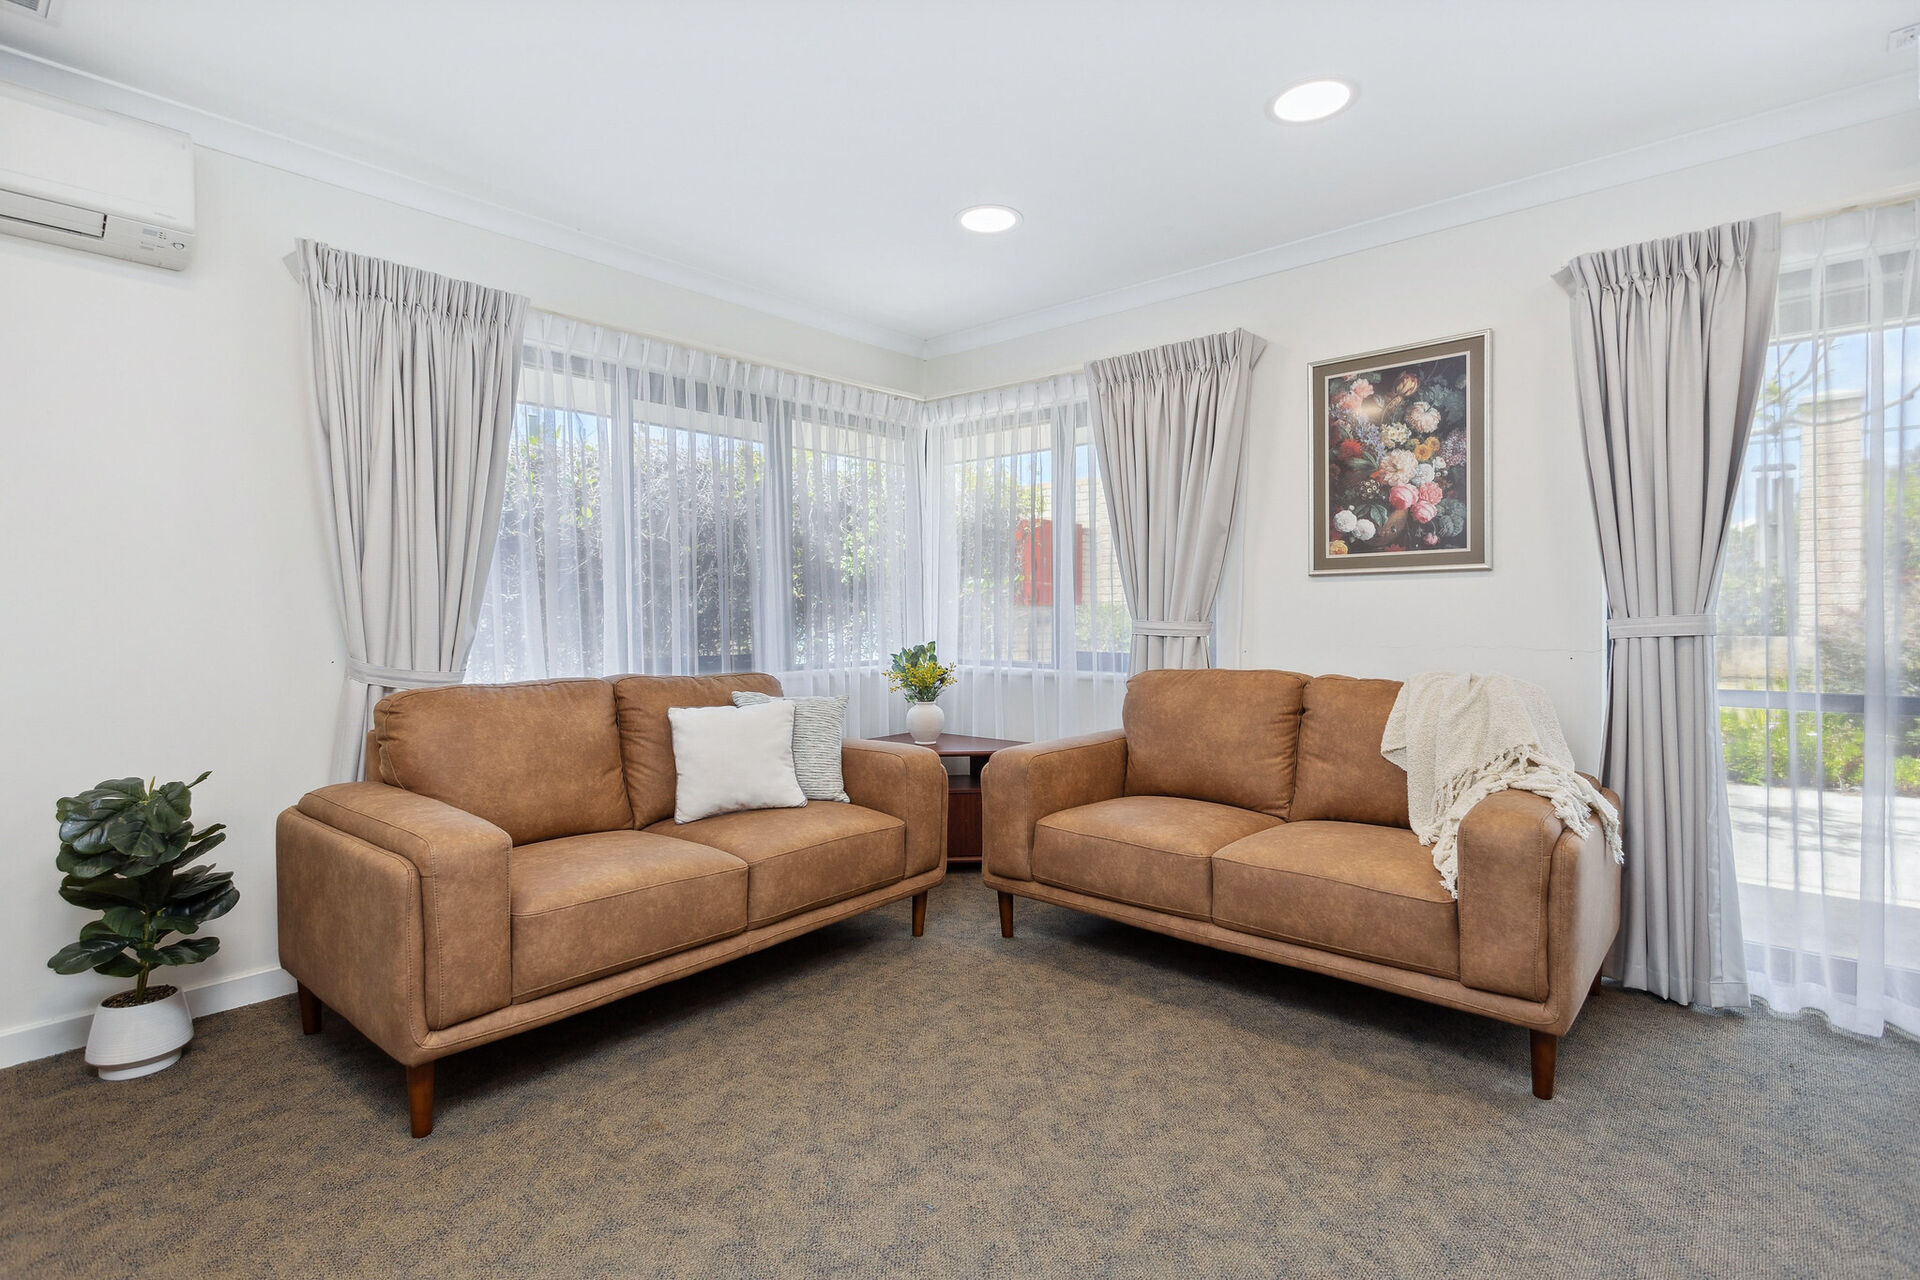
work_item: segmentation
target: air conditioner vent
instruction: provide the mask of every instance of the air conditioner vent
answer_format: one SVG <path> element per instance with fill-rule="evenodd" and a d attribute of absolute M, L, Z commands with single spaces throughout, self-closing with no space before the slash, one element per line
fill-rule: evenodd
<path fill-rule="evenodd" d="M 0 188 L 0 219 L 7 219 L 99 239 L 104 238 L 107 220 L 104 213 L 46 200 Z"/>
<path fill-rule="evenodd" d="M 0 4 L 7 6 L 0 13 L 14 8 L 23 9 L 33 15 L 44 19 L 50 16 L 55 0 L 0 0 Z"/>
<path fill-rule="evenodd" d="M 194 152 L 188 135 L 53 98 L 0 80 L 0 233 L 178 271 L 190 264 L 195 244 Z M 0 15 L 5 13 L 18 0 L 0 0 Z"/>

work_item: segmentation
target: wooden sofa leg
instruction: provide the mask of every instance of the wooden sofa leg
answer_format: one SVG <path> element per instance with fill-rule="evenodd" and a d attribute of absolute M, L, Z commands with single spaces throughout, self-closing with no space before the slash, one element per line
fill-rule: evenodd
<path fill-rule="evenodd" d="M 917 937 L 923 936 L 924 930 L 929 891 L 924 890 L 912 896 L 912 936 Z"/>
<path fill-rule="evenodd" d="M 303 1033 L 307 1035 L 319 1034 L 322 1030 L 322 1015 L 323 1007 L 313 992 L 303 984 L 297 984 L 297 995 Z"/>
<path fill-rule="evenodd" d="M 998 898 L 1001 932 L 1003 938 L 1010 938 L 1014 936 L 1013 925 L 1013 895 L 1007 892 L 999 892 Z"/>
<path fill-rule="evenodd" d="M 412 1137 L 418 1139 L 428 1136 L 432 1131 L 434 1119 L 434 1085 L 435 1063 L 429 1062 L 405 1068 Z"/>
<path fill-rule="evenodd" d="M 1600 973 L 1596 973 L 1591 986 L 1589 994 L 1590 999 L 1598 997 L 1602 992 L 1602 977 Z"/>
<path fill-rule="evenodd" d="M 1530 1038 L 1532 1073 L 1532 1091 L 1535 1097 L 1544 1100 L 1551 1100 L 1554 1095 L 1554 1081 L 1557 1057 L 1558 1036 L 1538 1031 L 1530 1031 Z"/>

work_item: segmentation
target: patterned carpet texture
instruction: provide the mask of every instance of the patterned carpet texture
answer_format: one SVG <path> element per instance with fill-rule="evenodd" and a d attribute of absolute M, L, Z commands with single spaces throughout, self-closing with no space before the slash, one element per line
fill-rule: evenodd
<path fill-rule="evenodd" d="M 1905 1276 L 1920 1274 L 1920 1045 L 1850 1039 L 1813 1020 L 1703 1015 L 1609 988 L 1562 1043 L 1556 1102 L 1530 1097 L 1524 1031 L 1022 900 L 1014 941 L 998 937 L 993 894 L 964 872 L 934 891 L 925 938 L 911 939 L 905 902 L 673 985 L 439 1064 L 439 1126 L 424 1142 L 408 1139 L 401 1070 L 333 1015 L 322 1037 L 302 1038 L 292 997 L 204 1018 L 181 1064 L 150 1079 L 112 1085 L 92 1079 L 76 1052 L 0 1073 L 0 1273 L 17 1277 L 358 1276 L 886 1277 Z"/>

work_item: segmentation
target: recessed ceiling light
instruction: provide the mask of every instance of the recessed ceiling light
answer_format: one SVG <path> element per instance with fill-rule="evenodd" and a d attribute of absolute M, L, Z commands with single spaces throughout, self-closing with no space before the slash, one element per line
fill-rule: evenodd
<path fill-rule="evenodd" d="M 958 216 L 958 220 L 965 229 L 982 234 L 995 234 L 1009 230 L 1020 222 L 1022 215 L 1010 207 L 999 205 L 979 205 L 963 210 Z"/>
<path fill-rule="evenodd" d="M 1270 107 L 1271 116 L 1280 121 L 1290 123 L 1304 123 L 1322 120 L 1337 113 L 1349 104 L 1353 96 L 1353 87 L 1339 80 L 1324 79 L 1309 81 L 1292 87 L 1276 97 Z"/>

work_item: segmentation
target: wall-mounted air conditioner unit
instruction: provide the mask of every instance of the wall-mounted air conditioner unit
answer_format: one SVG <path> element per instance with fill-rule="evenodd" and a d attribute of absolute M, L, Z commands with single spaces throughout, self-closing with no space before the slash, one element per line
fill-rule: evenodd
<path fill-rule="evenodd" d="M 187 135 L 108 112 L 88 108 L 0 82 L 0 232 L 174 270 L 183 270 L 191 261 L 195 239 L 195 198 L 192 142 Z"/>

